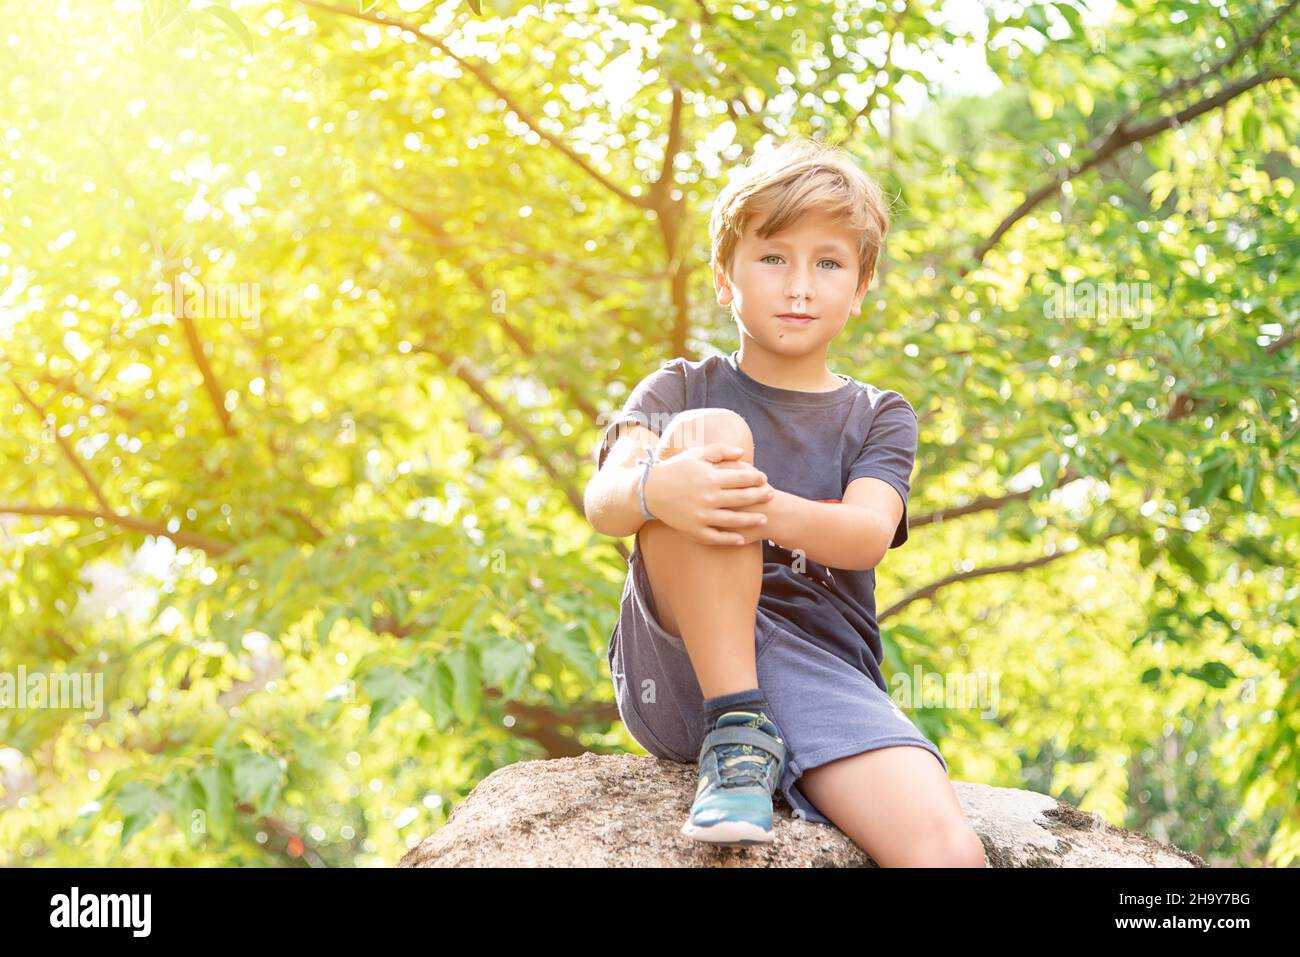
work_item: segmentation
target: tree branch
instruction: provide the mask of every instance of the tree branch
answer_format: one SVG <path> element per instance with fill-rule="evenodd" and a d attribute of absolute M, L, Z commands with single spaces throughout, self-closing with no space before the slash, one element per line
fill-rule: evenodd
<path fill-rule="evenodd" d="M 367 12 L 336 7 L 316 0 L 296 0 L 302 5 L 331 14 L 369 22 L 384 26 L 393 26 L 410 33 L 423 43 L 438 50 L 452 60 L 498 98 L 504 100 L 509 110 L 514 112 L 520 121 L 606 189 L 631 205 L 642 208 L 650 208 L 646 198 L 633 195 L 608 179 L 559 138 L 546 131 L 531 114 L 509 93 L 494 82 L 488 72 L 479 64 L 458 56 L 439 39 L 423 32 L 421 28 L 387 15 L 383 11 Z"/>
<path fill-rule="evenodd" d="M 884 95 L 884 84 L 873 77 L 872 88 L 863 106 L 849 122 L 844 136 L 839 139 L 838 146 L 852 137 L 860 120 L 869 113 L 873 106 L 881 106 L 881 100 Z M 888 30 L 889 37 L 882 66 L 875 72 L 888 71 L 892 63 L 894 45 L 901 26 L 901 22 L 907 10 L 907 5 L 905 1 L 900 9 L 897 9 Z M 892 144 L 894 130 L 892 97 L 883 104 L 889 114 L 888 121 L 888 137 Z M 892 147 L 888 155 L 891 168 L 894 160 Z"/>
<path fill-rule="evenodd" d="M 669 130 L 663 160 L 659 175 L 646 196 L 647 206 L 653 209 L 661 209 L 674 202 L 671 197 L 671 191 L 675 181 L 675 157 L 681 150 L 683 135 L 683 94 L 679 83 L 671 82 L 671 103 L 669 115 Z"/>
<path fill-rule="evenodd" d="M 284 506 L 277 506 L 275 509 L 276 513 L 283 515 L 298 523 L 307 533 L 312 542 L 318 542 L 324 539 L 327 533 L 324 529 L 303 512 Z"/>
<path fill-rule="evenodd" d="M 1278 339 L 1266 346 L 1264 351 L 1271 355 L 1279 352 L 1300 338 L 1300 328 L 1292 330 Z"/>
<path fill-rule="evenodd" d="M 103 511 L 112 514 L 117 514 L 109 504 L 98 482 L 90 473 L 87 467 L 64 437 L 60 433 L 57 420 L 51 412 L 50 417 L 53 421 L 51 432 L 56 443 L 64 456 L 81 478 Z M 41 425 L 45 425 L 46 413 L 17 381 L 10 377 L 10 382 L 19 394 L 25 404 L 33 411 Z"/>
<path fill-rule="evenodd" d="M 963 266 L 960 274 L 964 276 L 980 264 L 992 249 L 1014 225 L 1047 198 L 1059 191 L 1064 183 L 1075 179 L 1108 160 L 1125 147 L 1145 140 L 1172 127 L 1181 125 L 1209 111 L 1217 108 L 1257 86 L 1275 79 L 1286 78 L 1285 74 L 1267 71 L 1227 85 L 1217 93 L 1174 113 L 1157 118 L 1135 127 L 1126 126 L 1123 120 L 1117 121 L 1095 142 L 1087 159 L 1069 168 L 1058 171 L 1046 182 L 1031 192 L 994 230 L 975 250 L 972 261 Z"/>
<path fill-rule="evenodd" d="M 81 520 L 101 519 L 117 526 L 150 535 L 171 540 L 178 546 L 199 548 L 211 554 L 219 556 L 227 552 L 233 547 L 230 543 L 213 539 L 198 534 L 183 531 L 171 532 L 164 526 L 128 515 L 117 513 L 111 509 L 99 510 L 68 506 L 41 507 L 12 503 L 0 503 L 0 514 L 22 515 L 48 517 L 66 517 Z"/>
<path fill-rule="evenodd" d="M 212 403 L 223 432 L 229 437 L 237 437 L 238 433 L 225 406 L 224 392 L 206 355 L 195 323 L 182 302 L 179 313 L 175 318 L 180 322 L 193 359 L 200 370 L 202 381 Z M 144 206 L 124 168 L 117 160 L 111 149 L 106 145 L 104 155 L 138 210 L 141 220 L 149 234 L 150 241 L 161 264 L 163 279 L 174 299 L 179 287 L 175 284 L 178 272 L 174 267 L 174 258 L 171 254 L 172 250 L 164 251 L 159 232 L 144 216 Z"/>
<path fill-rule="evenodd" d="M 1266 20 L 1262 22 L 1256 31 L 1245 40 L 1239 40 L 1234 49 L 1214 63 L 1204 68 L 1200 73 L 1177 79 L 1164 87 L 1154 96 L 1148 99 L 1148 103 L 1165 103 L 1172 97 L 1224 70 L 1238 61 L 1245 53 L 1259 45 L 1264 36 L 1282 19 L 1295 9 L 1300 0 L 1291 0 L 1288 4 Z M 1236 37 L 1236 31 L 1230 16 L 1224 20 Z M 1135 107 L 1124 119 L 1129 120 L 1140 110 Z"/>
<path fill-rule="evenodd" d="M 1077 548 L 1067 551 L 1059 551 L 1030 560 L 984 567 L 946 576 L 912 592 L 877 615 L 878 623 L 899 612 L 914 602 L 933 597 L 935 593 L 952 584 L 990 575 L 1022 571 L 1043 565 L 1080 552 L 1084 548 Z M 1123 532 L 1112 532 L 1094 544 L 1099 545 L 1110 539 L 1127 533 Z"/>
<path fill-rule="evenodd" d="M 412 343 L 413 349 L 435 356 L 442 364 L 448 373 L 457 377 L 487 406 L 500 418 L 504 425 L 524 442 L 538 464 L 553 480 L 554 487 L 563 493 L 580 516 L 585 516 L 585 509 L 582 496 L 555 467 L 551 460 L 552 456 L 545 451 L 527 426 L 487 390 L 483 382 L 460 362 L 431 341 Z"/>
<path fill-rule="evenodd" d="M 288 848 L 291 841 L 297 839 L 303 846 L 301 857 L 312 867 L 327 867 L 324 861 L 288 823 L 271 816 L 259 816 L 257 822 L 258 826 L 285 841 L 285 850 L 281 853 L 291 858 L 295 856 L 289 853 Z M 252 803 L 243 802 L 236 804 L 237 812 L 248 815 L 255 815 L 255 807 Z"/>
<path fill-rule="evenodd" d="M 62 392 L 75 395 L 92 406 L 96 404 L 111 408 L 114 413 L 129 421 L 135 420 L 141 414 L 136 410 L 118 403 L 110 404 L 108 400 L 86 393 L 79 384 L 70 376 L 57 377 L 45 372 L 37 373 L 36 378 Z"/>
<path fill-rule="evenodd" d="M 611 703 L 598 703 L 562 711 L 512 700 L 505 703 L 504 710 L 517 721 L 513 732 L 540 743 L 550 758 L 579 756 L 591 750 L 563 728 L 593 722 L 607 723 L 621 719 L 616 706 Z M 489 687 L 483 690 L 486 698 L 501 699 L 503 695 L 499 688 Z"/>
<path fill-rule="evenodd" d="M 922 514 L 913 519 L 908 519 L 908 528 L 912 529 L 935 523 L 941 523 L 948 520 L 979 512 L 998 509 L 1009 502 L 1026 500 L 1034 494 L 1036 487 L 1022 491 L 993 497 L 982 497 L 962 505 L 949 507 Z M 1053 488 L 1059 488 L 1080 478 L 1080 474 L 1071 467 L 1054 483 Z"/>
<path fill-rule="evenodd" d="M 539 351 L 528 334 L 504 315 L 490 310 L 493 319 L 526 358 L 537 359 Z M 367 182 L 367 187 L 386 200 L 406 212 L 424 229 L 437 238 L 448 235 L 442 223 L 432 215 L 415 211 L 385 192 L 375 184 Z M 555 383 L 565 394 L 573 405 L 592 421 L 598 419 L 599 411 L 582 393 L 572 381 L 562 376 L 556 376 Z M 463 270 L 475 287 L 486 297 L 492 297 L 492 288 L 479 269 L 470 267 Z"/>

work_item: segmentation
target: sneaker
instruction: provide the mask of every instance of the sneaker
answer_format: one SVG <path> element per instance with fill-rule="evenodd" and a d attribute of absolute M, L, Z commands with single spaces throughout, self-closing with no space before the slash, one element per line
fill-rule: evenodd
<path fill-rule="evenodd" d="M 765 713 L 739 710 L 722 714 L 702 743 L 696 798 L 680 833 L 695 840 L 722 845 L 746 845 L 770 843 L 774 840 L 772 797 L 785 765 L 785 747 L 776 724 Z"/>

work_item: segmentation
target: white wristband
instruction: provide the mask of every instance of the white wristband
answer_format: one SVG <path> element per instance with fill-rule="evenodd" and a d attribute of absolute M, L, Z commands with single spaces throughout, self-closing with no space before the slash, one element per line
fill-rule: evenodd
<path fill-rule="evenodd" d="M 644 487 L 651 467 L 658 462 L 654 455 L 654 450 L 650 447 L 645 447 L 647 457 L 636 460 L 636 464 L 645 466 L 638 485 L 640 504 L 643 515 L 647 520 L 654 520 L 655 516 L 650 513 L 646 505 L 644 493 Z"/>

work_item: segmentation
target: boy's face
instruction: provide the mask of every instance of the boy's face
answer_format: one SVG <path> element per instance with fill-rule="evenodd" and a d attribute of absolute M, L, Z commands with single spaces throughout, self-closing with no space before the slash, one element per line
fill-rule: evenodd
<path fill-rule="evenodd" d="M 826 347 L 842 329 L 850 314 L 859 314 L 870 277 L 858 284 L 857 233 L 821 209 L 809 211 L 784 231 L 764 240 L 757 236 L 758 221 L 749 223 L 736 245 L 730 281 L 719 267 L 713 271 L 719 305 L 732 305 L 743 333 L 769 352 L 793 356 L 818 352 L 825 356 Z M 814 318 L 809 322 L 791 322 L 781 315 L 801 312 Z"/>

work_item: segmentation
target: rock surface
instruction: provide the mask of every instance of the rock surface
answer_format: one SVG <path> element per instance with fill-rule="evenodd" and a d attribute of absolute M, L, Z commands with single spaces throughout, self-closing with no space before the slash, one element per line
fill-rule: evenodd
<path fill-rule="evenodd" d="M 692 841 L 678 832 L 694 797 L 696 767 L 633 754 L 605 755 L 587 753 L 579 757 L 521 762 L 498 769 L 480 782 L 442 828 L 402 857 L 399 867 L 486 867 L 499 866 L 576 867 L 870 867 L 876 864 L 836 828 L 794 817 L 779 791 L 775 799 L 774 844 L 745 847 L 716 847 Z M 990 867 L 1205 867 L 1201 858 L 1124 829 L 1037 792 L 954 781 L 955 790 L 969 823 L 982 840 Z"/>

